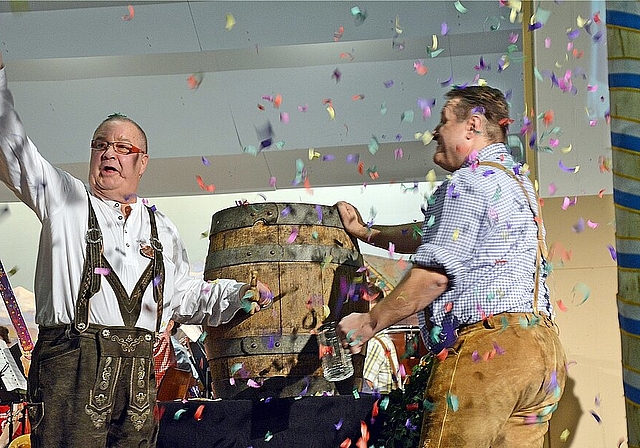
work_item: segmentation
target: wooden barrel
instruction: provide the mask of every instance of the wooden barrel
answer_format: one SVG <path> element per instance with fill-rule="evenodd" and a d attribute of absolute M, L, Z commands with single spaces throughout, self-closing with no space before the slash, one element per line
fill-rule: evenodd
<path fill-rule="evenodd" d="M 243 398 L 290 397 L 319 394 L 323 392 L 350 394 L 354 388 L 361 389 L 364 354 L 353 355 L 355 376 L 338 384 L 327 382 L 323 377 L 315 331 L 325 322 L 336 320 L 352 312 L 368 312 L 368 302 L 358 299 L 357 292 L 364 278 L 359 270 L 364 264 L 356 240 L 345 233 L 336 207 L 297 203 L 263 203 L 238 206 L 220 211 L 213 215 L 210 233 L 210 244 L 205 266 L 205 279 L 228 278 L 248 282 L 252 271 L 257 271 L 258 279 L 269 286 L 275 297 L 272 306 L 253 315 L 240 312 L 229 323 L 216 327 L 206 327 L 205 349 L 211 372 L 213 395 L 218 398 Z"/>

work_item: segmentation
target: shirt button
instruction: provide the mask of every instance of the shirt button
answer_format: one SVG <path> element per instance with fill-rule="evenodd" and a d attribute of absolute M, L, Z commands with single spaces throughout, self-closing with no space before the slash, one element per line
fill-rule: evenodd
<path fill-rule="evenodd" d="M 119 218 L 117 219 L 122 220 L 123 218 L 123 216 L 121 215 L 117 217 Z"/>
<path fill-rule="evenodd" d="M 128 243 L 126 243 L 126 247 L 130 247 L 130 244 Z"/>
<path fill-rule="evenodd" d="M 116 208 L 120 207 L 120 204 L 116 202 L 114 205 L 114 208 Z"/>

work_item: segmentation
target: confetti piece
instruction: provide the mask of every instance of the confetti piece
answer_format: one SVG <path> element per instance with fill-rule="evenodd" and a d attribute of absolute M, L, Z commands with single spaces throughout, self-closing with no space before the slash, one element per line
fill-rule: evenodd
<path fill-rule="evenodd" d="M 274 108 L 280 108 L 281 104 L 282 104 L 283 98 L 281 94 L 279 93 L 273 98 L 273 102 L 272 103 Z"/>
<path fill-rule="evenodd" d="M 570 435 L 570 433 L 569 429 L 564 429 L 560 435 L 560 439 L 562 442 L 566 442 L 568 439 Z"/>
<path fill-rule="evenodd" d="M 389 242 L 388 251 L 390 259 L 391 258 L 393 258 L 395 251 L 395 245 L 391 242 Z"/>
<path fill-rule="evenodd" d="M 399 21 L 400 20 L 398 15 L 396 15 L 394 27 L 395 33 L 399 35 L 400 34 L 402 34 L 403 30 L 400 26 Z"/>
<path fill-rule="evenodd" d="M 337 83 L 341 80 L 341 72 L 337 67 L 333 72 L 331 76 L 331 78 L 335 80 L 336 84 Z"/>
<path fill-rule="evenodd" d="M 227 13 L 226 16 L 225 30 L 229 31 L 235 26 L 236 22 L 235 17 L 232 15 L 234 14 Z"/>
<path fill-rule="evenodd" d="M 455 394 L 448 393 L 447 396 L 447 403 L 449 407 L 453 412 L 457 412 L 459 408 L 459 403 L 458 398 Z"/>
<path fill-rule="evenodd" d="M 455 7 L 458 12 L 464 14 L 468 12 L 468 9 L 463 6 L 460 1 L 461 0 L 456 0 L 456 2 L 454 4 Z"/>
<path fill-rule="evenodd" d="M 252 379 L 248 379 L 247 383 L 247 387 L 248 386 L 252 388 L 260 388 L 261 386 L 261 385 Z"/>
<path fill-rule="evenodd" d="M 446 36 L 448 34 L 449 30 L 448 26 L 446 22 L 443 22 L 441 25 L 441 34 L 442 36 Z"/>
<path fill-rule="evenodd" d="M 269 185 L 272 187 L 276 187 L 277 178 L 275 176 L 271 176 L 269 180 Z"/>
<path fill-rule="evenodd" d="M 293 185 L 297 185 L 301 183 L 305 174 L 304 166 L 304 162 L 300 159 L 296 159 L 296 174 L 292 183 Z"/>
<path fill-rule="evenodd" d="M 332 105 L 328 105 L 326 108 L 327 111 L 329 115 L 329 119 L 331 120 L 335 120 L 335 111 Z"/>
<path fill-rule="evenodd" d="M 368 146 L 368 148 L 369 152 L 373 155 L 375 155 L 379 148 L 379 144 L 377 138 L 374 136 L 373 135 L 370 139 Z"/>
<path fill-rule="evenodd" d="M 494 349 L 496 354 L 501 355 L 503 355 L 506 351 L 501 347 L 494 341 L 493 344 Z"/>
<path fill-rule="evenodd" d="M 610 253 L 610 255 L 613 261 L 617 261 L 617 254 L 616 250 L 612 245 L 608 245 L 607 247 Z"/>
<path fill-rule="evenodd" d="M 344 31 L 344 27 L 342 26 L 341 25 L 335 33 L 334 31 L 334 41 L 337 42 L 342 38 Z"/>
<path fill-rule="evenodd" d="M 577 202 L 577 197 L 573 197 L 575 198 L 572 200 L 567 197 L 565 197 L 563 201 L 563 203 L 561 207 L 563 210 L 567 210 L 570 206 L 574 206 Z"/>
<path fill-rule="evenodd" d="M 556 305 L 557 304 L 560 311 L 564 312 L 568 311 L 567 307 L 564 304 L 562 300 L 563 299 L 560 299 L 556 301 Z"/>
<path fill-rule="evenodd" d="M 584 231 L 585 227 L 585 222 L 583 218 L 581 217 L 580 217 L 577 223 L 573 225 L 572 226 L 573 231 L 576 233 L 580 233 Z"/>
<path fill-rule="evenodd" d="M 187 410 L 188 409 L 178 409 L 180 410 L 176 411 L 173 417 L 174 420 L 179 420 L 182 416 Z"/>
<path fill-rule="evenodd" d="M 414 135 L 415 139 L 420 139 L 425 146 L 427 145 L 433 140 L 434 136 L 430 131 L 426 131 L 423 133 L 415 133 Z"/>
<path fill-rule="evenodd" d="M 308 152 L 308 156 L 309 160 L 313 160 L 321 157 L 321 153 L 317 152 L 314 148 L 309 148 Z"/>
<path fill-rule="evenodd" d="M 423 76 L 427 74 L 428 70 L 428 68 L 423 64 L 423 60 L 419 60 L 415 62 L 414 62 L 413 66 L 415 71 L 419 76 Z"/>
<path fill-rule="evenodd" d="M 403 158 L 403 149 L 401 148 L 398 148 L 394 149 L 394 158 L 395 160 L 399 160 Z"/>
<path fill-rule="evenodd" d="M 110 269 L 101 267 L 97 267 L 95 268 L 94 269 L 94 273 L 100 275 L 109 275 L 110 271 L 111 273 Z"/>
<path fill-rule="evenodd" d="M 579 299 L 579 303 L 576 304 L 577 307 L 585 303 L 589 299 L 590 295 L 590 289 L 586 284 L 582 283 L 578 283 L 572 288 L 573 300 L 574 304 L 577 296 Z"/>
<path fill-rule="evenodd" d="M 599 225 L 599 224 L 590 220 L 587 220 L 587 224 L 590 228 L 594 229 L 598 227 Z"/>
<path fill-rule="evenodd" d="M 190 75 L 187 79 L 187 85 L 189 89 L 193 90 L 197 90 L 200 85 L 202 82 L 203 78 L 203 74 L 201 73 L 195 73 Z"/>
<path fill-rule="evenodd" d="M 201 421 L 203 417 L 203 413 L 205 409 L 205 405 L 204 404 L 200 404 L 202 405 L 199 405 L 194 414 L 194 416 L 193 416 L 196 421 Z"/>
<path fill-rule="evenodd" d="M 208 166 L 210 166 L 210 161 L 208 159 L 203 156 L 201 159 L 203 164 L 203 165 Z"/>
<path fill-rule="evenodd" d="M 292 244 L 294 242 L 298 235 L 298 231 L 299 231 L 297 227 L 293 227 L 290 235 L 287 239 L 286 241 L 288 244 Z"/>
<path fill-rule="evenodd" d="M 269 431 L 266 432 L 264 439 L 267 443 L 268 442 L 273 438 L 273 434 Z"/>
<path fill-rule="evenodd" d="M 335 422 L 334 426 L 336 430 L 340 430 L 343 424 L 343 419 L 341 419 L 336 423 Z"/>
<path fill-rule="evenodd" d="M 412 123 L 414 120 L 414 111 L 412 110 L 407 110 L 401 114 L 401 122 L 405 122 Z"/>
<path fill-rule="evenodd" d="M 128 12 L 126 15 L 122 16 L 122 20 L 125 21 L 132 21 L 135 15 L 134 7 L 132 5 L 128 5 Z"/>
<path fill-rule="evenodd" d="M 215 191 L 215 185 L 212 184 L 206 185 L 203 180 L 201 176 L 197 175 L 196 178 L 198 184 L 201 189 L 212 193 Z"/>
<path fill-rule="evenodd" d="M 599 171 L 602 173 L 607 172 L 611 172 L 611 167 L 612 163 L 611 159 L 610 159 L 605 156 L 599 156 L 598 161 Z"/>
<path fill-rule="evenodd" d="M 243 368 L 243 364 L 241 363 L 236 363 L 234 364 L 233 364 L 230 370 L 230 375 L 232 376 L 234 375 Z"/>
<path fill-rule="evenodd" d="M 589 411 L 592 416 L 598 424 L 601 424 L 602 422 L 602 420 L 600 416 L 595 411 L 591 410 Z"/>
<path fill-rule="evenodd" d="M 252 145 L 247 145 L 249 146 L 243 147 L 243 152 L 246 153 L 250 154 L 256 157 L 259 151 L 256 147 Z"/>
<path fill-rule="evenodd" d="M 313 195 L 313 191 L 311 187 L 310 180 L 309 178 L 305 178 L 304 180 L 304 184 L 303 185 L 306 193 L 310 195 Z"/>

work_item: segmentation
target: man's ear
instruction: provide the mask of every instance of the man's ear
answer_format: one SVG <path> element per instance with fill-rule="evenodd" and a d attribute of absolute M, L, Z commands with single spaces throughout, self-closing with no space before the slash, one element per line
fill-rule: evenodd
<path fill-rule="evenodd" d="M 146 171 L 147 163 L 148 165 L 149 155 L 145 153 L 141 155 L 143 156 L 142 157 L 141 164 L 139 172 L 139 177 L 141 178 L 145 171 Z"/>
<path fill-rule="evenodd" d="M 467 130 L 472 133 L 475 134 L 481 134 L 482 132 L 482 120 L 480 116 L 475 114 L 469 118 L 468 122 L 468 126 Z"/>

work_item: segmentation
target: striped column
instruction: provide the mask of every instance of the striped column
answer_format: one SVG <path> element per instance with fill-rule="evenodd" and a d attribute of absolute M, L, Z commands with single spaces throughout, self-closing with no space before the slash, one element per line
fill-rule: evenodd
<path fill-rule="evenodd" d="M 640 1 L 607 1 L 606 17 L 608 36 L 609 82 L 611 109 L 611 131 L 614 193 L 618 274 L 618 293 L 617 298 L 622 350 L 623 383 L 626 402 L 628 444 L 630 448 L 640 448 Z"/>

